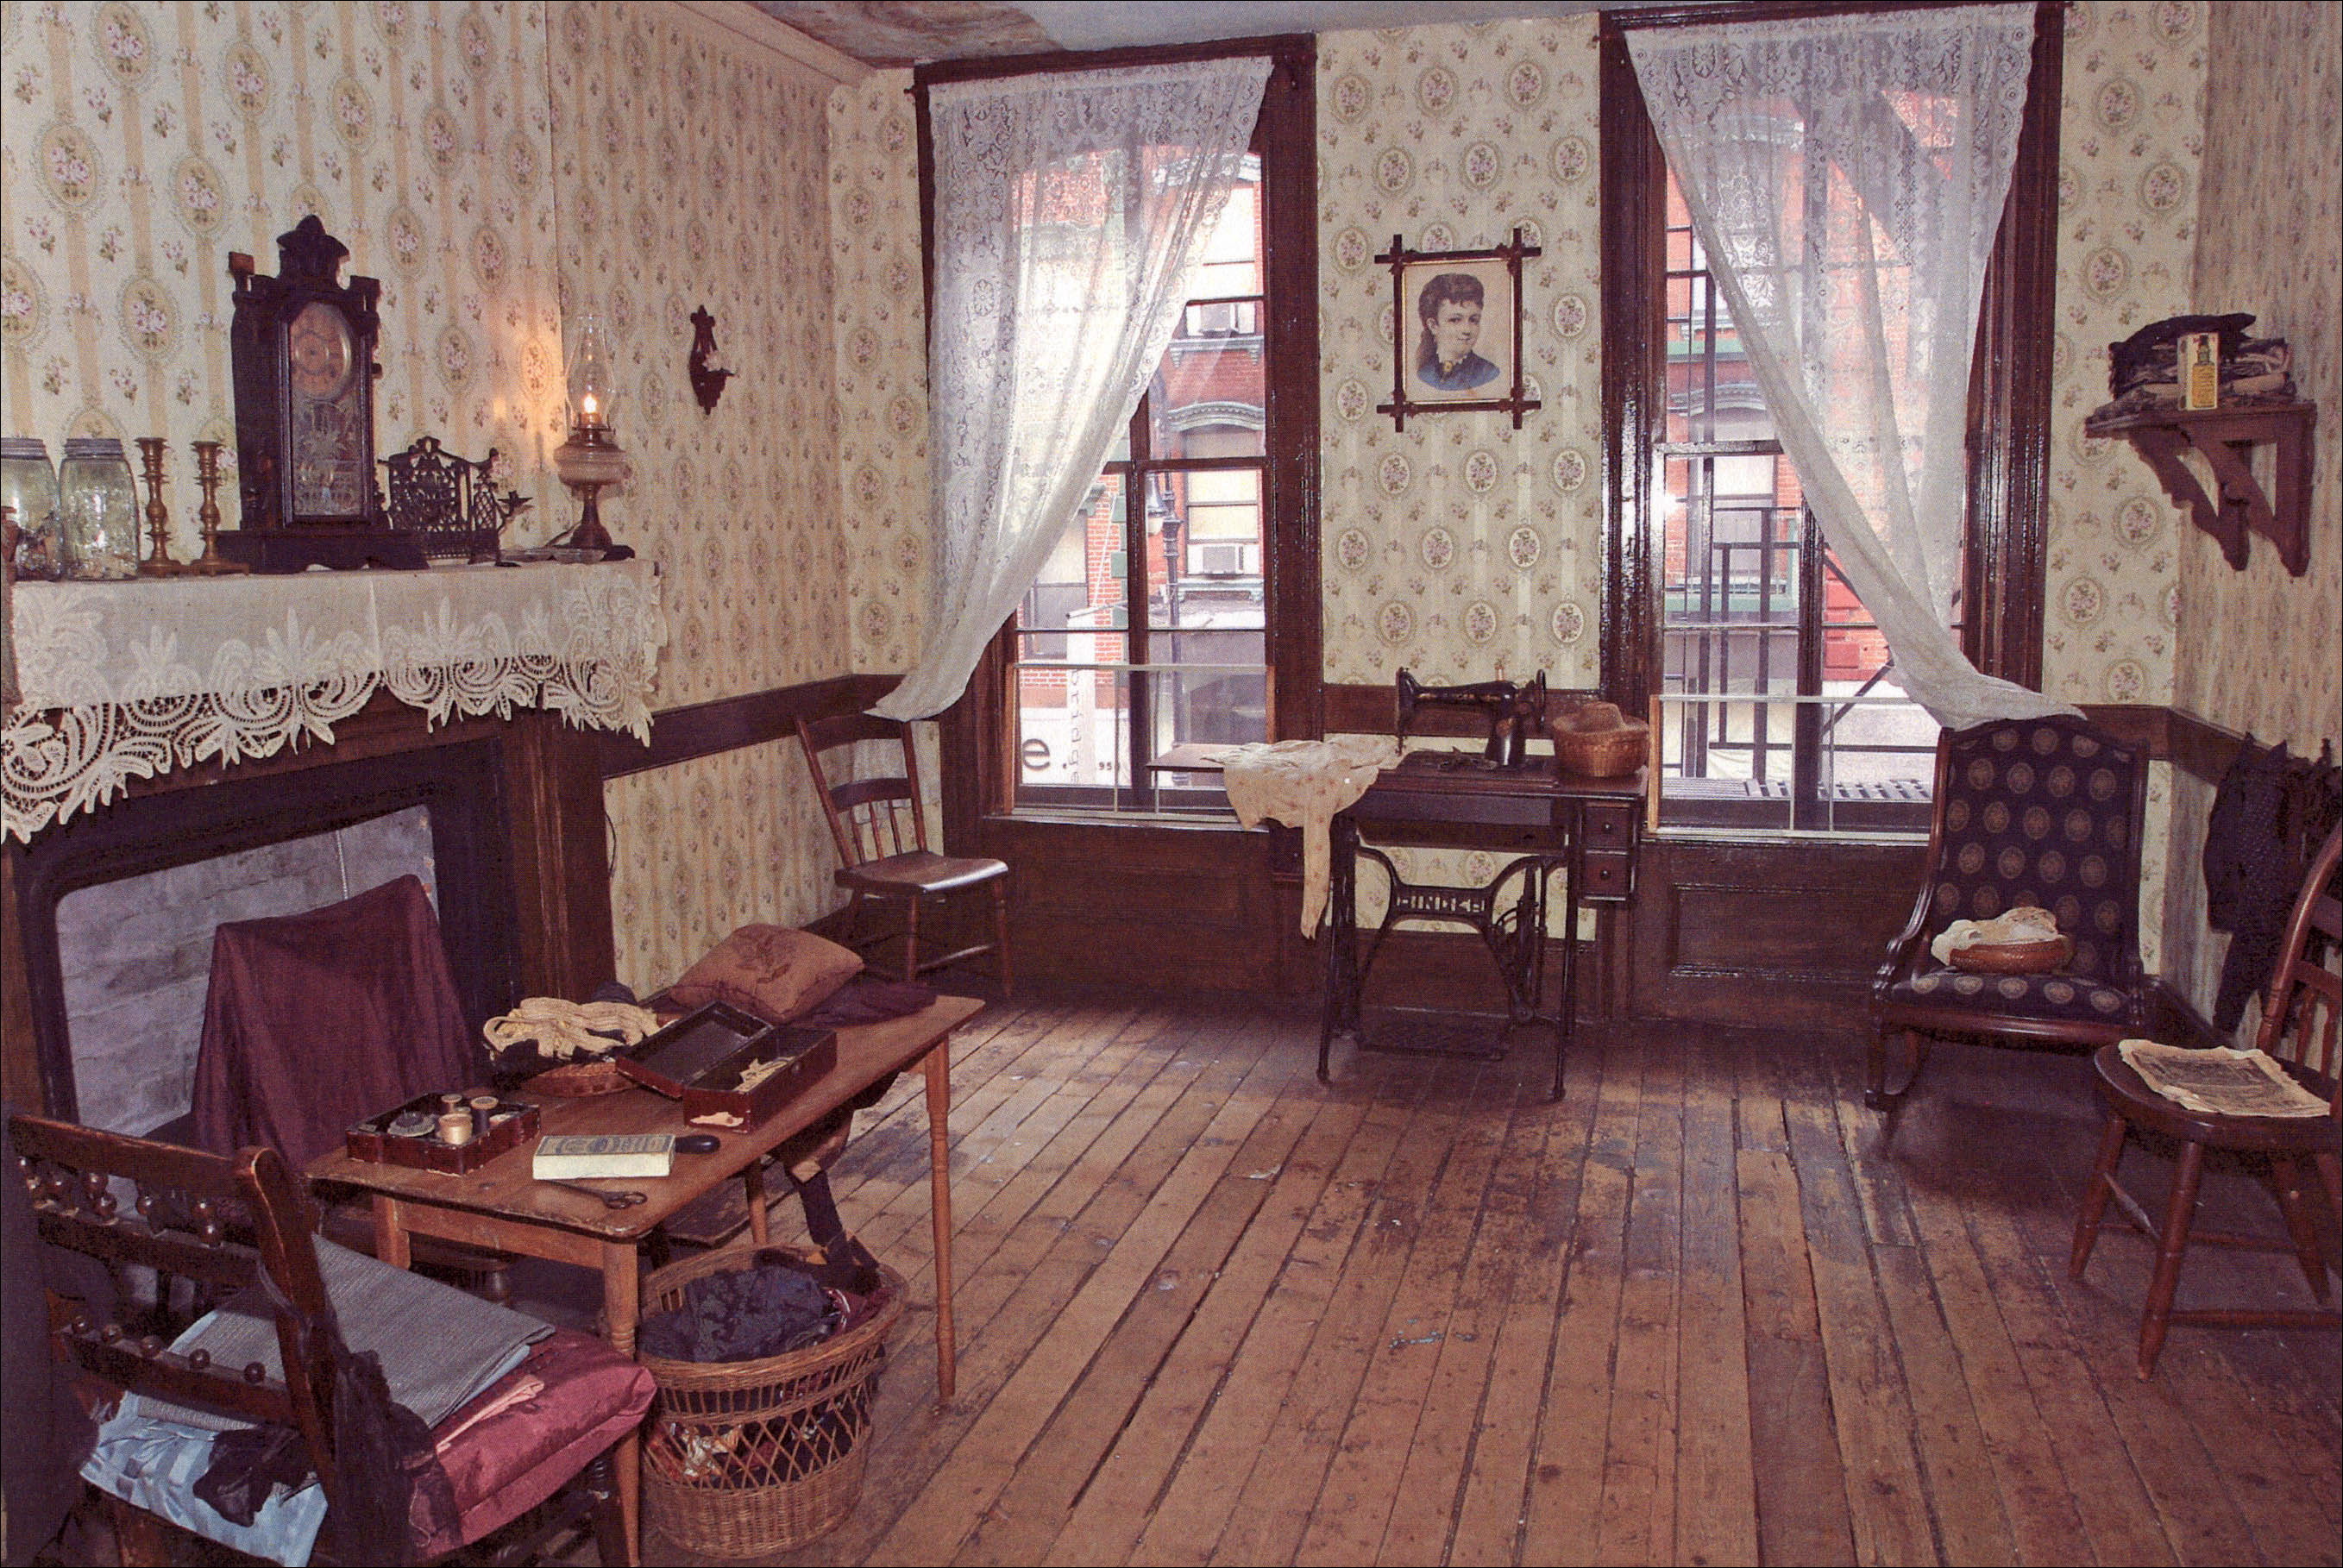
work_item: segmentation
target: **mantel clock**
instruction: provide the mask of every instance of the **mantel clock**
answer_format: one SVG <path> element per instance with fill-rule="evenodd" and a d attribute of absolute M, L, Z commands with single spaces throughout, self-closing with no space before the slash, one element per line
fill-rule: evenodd
<path fill-rule="evenodd" d="M 349 252 L 312 214 L 278 239 L 279 275 L 258 276 L 250 256 L 231 252 L 228 266 L 235 280 L 231 339 L 242 515 L 237 536 L 220 535 L 222 547 L 264 571 L 297 570 L 307 565 L 422 567 L 420 540 L 388 525 L 375 484 L 373 399 L 380 284 L 376 278 L 353 276 L 346 286 L 338 276 Z"/>

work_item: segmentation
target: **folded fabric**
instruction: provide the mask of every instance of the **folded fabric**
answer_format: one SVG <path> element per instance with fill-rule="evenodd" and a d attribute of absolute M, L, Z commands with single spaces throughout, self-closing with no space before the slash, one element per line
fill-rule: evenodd
<path fill-rule="evenodd" d="M 391 1398 L 431 1425 L 476 1395 L 522 1360 L 529 1344 L 552 1333 L 550 1325 L 319 1238 L 315 1242 L 320 1272 L 348 1349 L 378 1353 Z M 273 1379 L 283 1375 L 275 1321 L 264 1292 L 257 1286 L 240 1293 L 189 1327 L 171 1347 L 181 1353 L 203 1348 L 216 1364 L 237 1369 L 257 1361 Z M 213 1432 L 252 1424 L 236 1418 L 148 1399 L 141 1401 L 156 1417 Z"/>
<path fill-rule="evenodd" d="M 782 1264 L 770 1263 L 700 1277 L 686 1284 L 682 1306 L 644 1319 L 636 1342 L 641 1353 L 664 1360 L 702 1362 L 730 1362 L 785 1354 L 820 1342 L 833 1332 L 845 1315 L 843 1304 L 807 1273 Z"/>

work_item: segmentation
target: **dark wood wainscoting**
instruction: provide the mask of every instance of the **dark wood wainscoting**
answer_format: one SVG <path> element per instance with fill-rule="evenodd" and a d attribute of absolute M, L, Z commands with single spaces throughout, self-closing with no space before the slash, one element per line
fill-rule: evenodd
<path fill-rule="evenodd" d="M 1647 839 L 1641 852 L 1637 899 L 1630 911 L 1629 1010 L 1635 1018 L 1694 1020 L 1744 1026 L 1757 1021 L 1839 1030 L 1863 1028 L 1870 983 L 1889 943 L 1909 914 L 1925 859 L 1925 844 L 1773 843 Z"/>
<path fill-rule="evenodd" d="M 983 819 L 977 851 L 1011 865 L 1011 940 L 1019 981 L 1051 985 L 1108 984 L 1158 991 L 1223 991 L 1292 995 L 1313 990 L 1315 951 L 1298 939 L 1298 883 L 1272 873 L 1272 836 L 1225 827 L 1085 822 L 1001 816 Z"/>

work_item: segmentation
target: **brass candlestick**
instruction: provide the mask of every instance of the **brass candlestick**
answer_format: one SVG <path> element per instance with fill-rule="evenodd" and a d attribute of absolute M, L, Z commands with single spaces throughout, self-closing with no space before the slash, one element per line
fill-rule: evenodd
<path fill-rule="evenodd" d="M 180 575 L 188 569 L 171 556 L 168 540 L 168 511 L 159 494 L 164 482 L 163 463 L 166 442 L 162 437 L 136 438 L 141 452 L 149 498 L 145 510 L 150 544 L 148 558 L 138 565 L 138 575 L 145 577 L 164 577 Z"/>
<path fill-rule="evenodd" d="M 197 514 L 205 547 L 201 557 L 184 569 L 205 575 L 246 574 L 251 568 L 247 564 L 229 559 L 218 552 L 216 539 L 221 517 L 216 496 L 220 478 L 218 462 L 223 443 L 216 440 L 197 440 L 191 443 L 197 461 L 197 479 L 204 497 Z"/>

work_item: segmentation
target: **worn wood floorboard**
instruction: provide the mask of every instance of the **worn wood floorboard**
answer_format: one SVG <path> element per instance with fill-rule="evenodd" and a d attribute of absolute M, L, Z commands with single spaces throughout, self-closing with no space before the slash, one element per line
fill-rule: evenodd
<path fill-rule="evenodd" d="M 2343 1362 L 2329 1334 L 2176 1329 L 2154 1381 L 2132 1367 L 2150 1249 L 2111 1221 L 2084 1281 L 2066 1278 L 2066 1245 L 2099 1121 L 2086 1061 L 1939 1043 L 1907 1106 L 1889 1119 L 1860 1108 L 1861 1042 L 1795 1033 L 1646 1025 L 1581 1032 L 1564 1103 L 1545 1101 L 1545 1042 L 1533 1036 L 1503 1063 L 1440 1062 L 1338 1052 L 1333 1084 L 1315 1081 L 1315 1020 L 1291 1008 L 1137 1000 L 996 1006 L 960 1042 L 953 1119 L 959 1396 L 936 1405 L 924 1106 L 911 1079 L 870 1110 L 832 1177 L 846 1221 L 910 1281 L 913 1304 L 890 1348 L 854 1515 L 780 1563 L 2343 1563 Z M 2290 1259 L 2193 1251 L 2183 1301 L 2308 1292 Z M 2267 1196 L 2237 1180 L 2209 1183 L 2204 1223 L 2259 1228 Z M 2137 1190 L 2159 1197 L 2170 1161 L 2142 1150 L 2125 1167 Z"/>

